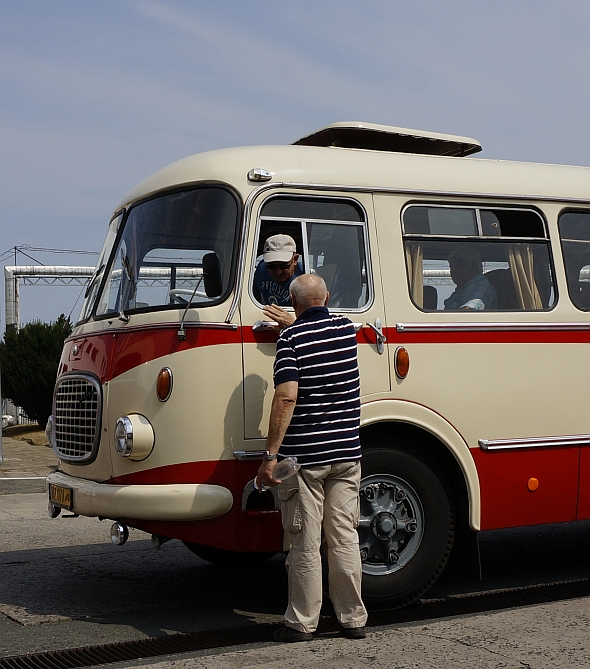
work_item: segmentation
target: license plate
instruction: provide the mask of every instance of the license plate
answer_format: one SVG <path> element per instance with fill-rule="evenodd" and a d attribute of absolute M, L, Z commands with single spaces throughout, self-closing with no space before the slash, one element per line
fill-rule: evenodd
<path fill-rule="evenodd" d="M 73 493 L 72 489 L 54 484 L 50 484 L 50 501 L 57 506 L 70 510 L 72 509 L 73 499 Z"/>

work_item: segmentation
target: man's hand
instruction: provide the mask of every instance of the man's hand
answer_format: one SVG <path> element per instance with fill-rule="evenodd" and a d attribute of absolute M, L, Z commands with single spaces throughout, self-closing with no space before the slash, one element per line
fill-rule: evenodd
<path fill-rule="evenodd" d="M 273 487 L 279 484 L 281 481 L 274 479 L 272 475 L 273 471 L 277 464 L 277 460 L 272 460 L 270 461 L 263 461 L 260 466 L 256 478 L 256 485 L 259 492 L 263 491 L 261 483 L 262 484 L 267 487 Z"/>
<path fill-rule="evenodd" d="M 277 305 L 271 304 L 263 307 L 263 314 L 271 320 L 275 321 L 280 325 L 274 330 L 279 331 L 292 324 L 295 320 L 294 315 L 286 311 Z"/>

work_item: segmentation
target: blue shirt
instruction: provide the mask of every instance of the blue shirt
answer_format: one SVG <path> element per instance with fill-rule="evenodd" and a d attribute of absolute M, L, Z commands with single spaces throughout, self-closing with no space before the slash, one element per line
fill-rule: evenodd
<path fill-rule="evenodd" d="M 298 381 L 298 394 L 292 419 L 284 437 L 279 453 L 281 457 L 296 456 L 301 466 L 309 466 L 358 460 L 361 456 L 359 432 L 360 428 L 360 380 L 357 359 L 357 345 L 354 327 L 350 320 L 342 316 L 330 315 L 326 307 L 311 307 L 301 314 L 293 324 L 281 331 L 278 341 L 274 370 L 274 386 L 290 381 Z"/>
<path fill-rule="evenodd" d="M 445 310 L 457 310 L 463 308 L 475 310 L 493 309 L 497 308 L 497 295 L 494 288 L 484 274 L 480 273 L 473 277 L 463 286 L 455 290 L 444 302 Z"/>
<path fill-rule="evenodd" d="M 287 280 L 280 283 L 275 281 L 271 276 L 263 260 L 261 261 L 256 268 L 254 276 L 254 281 L 255 295 L 262 304 L 276 304 L 280 306 L 291 306 L 291 301 L 289 293 L 289 287 L 293 280 L 298 276 L 304 273 L 301 263 L 297 263 L 294 274 Z"/>

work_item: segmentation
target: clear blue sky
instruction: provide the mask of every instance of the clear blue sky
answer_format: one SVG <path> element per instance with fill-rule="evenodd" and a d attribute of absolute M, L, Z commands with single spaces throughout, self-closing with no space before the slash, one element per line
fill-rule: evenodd
<path fill-rule="evenodd" d="M 289 142 L 328 123 L 340 120 L 360 120 L 470 136 L 483 142 L 483 157 L 590 165 L 590 135 L 588 131 L 590 42 L 590 3 L 586 0 L 444 0 L 327 0 L 276 2 L 157 0 L 0 0 L 0 253 L 16 245 L 96 251 L 101 247 L 109 216 L 121 197 L 145 176 L 171 162 L 196 152 L 234 145 Z M 51 320 L 71 310 L 80 289 L 23 287 L 21 291 L 21 320 Z M 93 256 L 66 256 L 31 251 L 44 264 L 93 264 Z M 18 264 L 31 262 L 20 255 Z M 10 256 L 2 264 L 14 264 Z"/>

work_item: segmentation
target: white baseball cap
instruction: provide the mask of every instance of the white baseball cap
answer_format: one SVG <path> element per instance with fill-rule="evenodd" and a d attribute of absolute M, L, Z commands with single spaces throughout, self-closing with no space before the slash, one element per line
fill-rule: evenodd
<path fill-rule="evenodd" d="M 291 236 L 283 234 L 278 234 L 268 238 L 264 244 L 263 252 L 264 262 L 290 262 L 296 250 L 296 244 Z"/>

